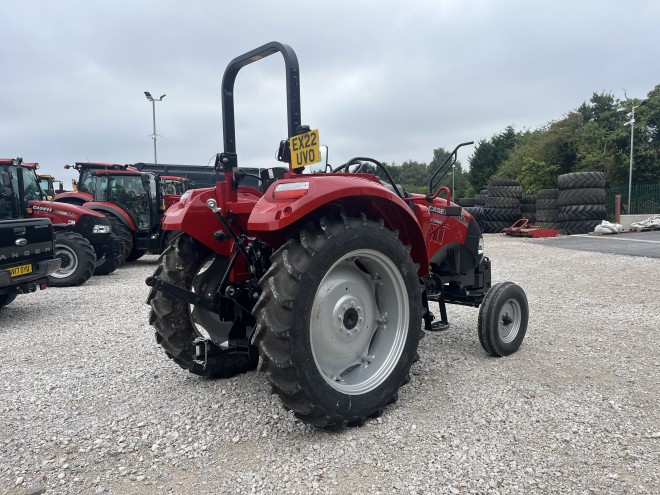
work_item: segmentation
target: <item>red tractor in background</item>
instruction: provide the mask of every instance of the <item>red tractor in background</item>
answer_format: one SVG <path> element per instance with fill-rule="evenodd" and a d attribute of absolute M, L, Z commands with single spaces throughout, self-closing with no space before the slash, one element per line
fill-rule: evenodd
<path fill-rule="evenodd" d="M 168 177 L 166 182 L 155 174 L 140 172 L 130 165 L 84 162 L 76 162 L 75 166 L 66 165 L 65 168 L 74 168 L 79 171 L 79 178 L 77 182 L 77 191 L 59 194 L 55 197 L 55 201 L 67 203 L 82 204 L 105 215 L 112 225 L 113 230 L 122 240 L 124 261 L 135 261 L 148 252 L 159 254 L 162 250 L 166 240 L 161 227 L 161 216 L 168 206 L 179 201 L 181 195 L 176 192 L 186 187 L 186 180 L 178 177 Z M 162 194 L 170 190 L 174 193 Z M 162 191 L 165 184 L 167 191 Z"/>
<path fill-rule="evenodd" d="M 237 57 L 228 65 L 222 80 L 224 151 L 216 157 L 216 169 L 224 171 L 224 180 L 213 188 L 189 190 L 164 216 L 163 229 L 182 232 L 171 239 L 153 276 L 148 278 L 151 323 L 155 328 L 156 340 L 180 367 L 204 377 L 226 377 L 255 368 L 258 362 L 284 406 L 304 422 L 328 429 L 361 424 L 396 400 L 398 389 L 410 379 L 409 370 L 417 358 L 418 343 L 425 331 L 447 329 L 446 303 L 480 307 L 477 332 L 482 346 L 491 356 L 504 356 L 517 351 L 527 330 L 528 308 L 525 291 L 509 281 L 491 286 L 491 261 L 484 255 L 482 232 L 471 215 L 450 201 L 450 190 L 438 183 L 455 162 L 460 144 L 430 180 L 428 194 L 410 194 L 394 183 L 386 168 L 376 159 L 359 157 L 320 173 L 303 173 L 305 167 L 319 160 L 319 133 L 301 124 L 300 85 L 297 56 L 289 46 L 273 42 Z M 288 110 L 288 140 L 281 141 L 277 159 L 289 163 L 287 172 L 270 169 L 261 171 L 261 188 L 240 185 L 245 175 L 237 166 L 233 89 L 238 70 L 274 53 L 281 53 L 285 61 Z M 380 168 L 388 179 L 384 184 L 372 174 L 360 172 L 367 164 Z M 436 321 L 428 306 L 431 301 L 439 303 L 440 321 Z"/>
<path fill-rule="evenodd" d="M 175 203 L 179 201 L 182 195 L 191 188 L 190 180 L 186 178 L 175 176 L 160 175 L 159 177 L 165 210 L 166 210 Z"/>
<path fill-rule="evenodd" d="M 60 268 L 49 276 L 49 286 L 78 286 L 87 281 L 93 274 L 104 275 L 111 273 L 118 267 L 121 261 L 121 242 L 112 232 L 110 223 L 103 215 L 89 209 L 74 205 L 61 204 L 46 200 L 46 195 L 40 186 L 36 172 L 38 163 L 25 163 L 19 159 L 0 159 L 0 171 L 8 175 L 8 187 L 12 191 L 10 206 L 14 218 L 48 218 L 52 222 L 55 233 L 55 256 L 61 260 Z"/>

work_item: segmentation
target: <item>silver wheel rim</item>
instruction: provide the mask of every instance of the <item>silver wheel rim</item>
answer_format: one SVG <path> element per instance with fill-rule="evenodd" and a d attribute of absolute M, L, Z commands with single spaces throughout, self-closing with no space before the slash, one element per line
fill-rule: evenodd
<path fill-rule="evenodd" d="M 392 373 L 400 359 L 408 334 L 410 314 L 408 304 L 408 295 L 404 280 L 396 265 L 385 255 L 376 250 L 363 249 L 349 252 L 332 265 L 319 285 L 316 292 L 310 319 L 310 339 L 311 349 L 316 366 L 324 380 L 332 387 L 340 392 L 351 395 L 364 394 L 379 387 Z"/>
<path fill-rule="evenodd" d="M 498 331 L 500 339 L 504 343 L 511 343 L 516 337 L 520 329 L 522 316 L 521 306 L 517 300 L 513 299 L 510 299 L 505 302 L 500 311 L 498 319 Z"/>
<path fill-rule="evenodd" d="M 78 259 L 76 254 L 72 249 L 67 246 L 61 245 L 56 245 L 55 250 L 55 257 L 61 260 L 60 268 L 55 272 L 50 275 L 54 278 L 61 279 L 69 277 L 75 272 L 78 266 Z"/>

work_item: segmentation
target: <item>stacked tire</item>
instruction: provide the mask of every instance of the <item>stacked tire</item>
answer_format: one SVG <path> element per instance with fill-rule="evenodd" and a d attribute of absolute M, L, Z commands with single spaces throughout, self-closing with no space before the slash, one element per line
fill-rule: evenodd
<path fill-rule="evenodd" d="M 537 192 L 536 197 L 536 209 L 535 216 L 537 225 L 540 227 L 559 230 L 560 228 L 559 218 L 558 189 L 542 189 Z"/>
<path fill-rule="evenodd" d="M 523 195 L 520 200 L 521 216 L 528 219 L 529 223 L 534 224 L 536 221 L 536 196 L 527 195 Z"/>
<path fill-rule="evenodd" d="M 462 206 L 464 210 L 470 213 L 478 224 L 482 232 L 484 231 L 483 220 L 484 222 L 484 216 L 483 207 L 476 205 L 476 198 L 460 198 L 456 201 L 458 205 Z"/>
<path fill-rule="evenodd" d="M 520 200 L 522 196 L 522 187 L 518 181 L 506 179 L 494 179 L 488 189 L 485 200 L 484 219 L 484 232 L 489 233 L 497 233 L 510 226 L 521 218 L 521 213 Z"/>
<path fill-rule="evenodd" d="M 485 201 L 488 194 L 488 190 L 484 189 L 479 192 L 479 193 L 475 195 L 475 206 L 485 208 Z"/>
<path fill-rule="evenodd" d="M 559 219 L 561 233 L 567 235 L 581 234 L 592 232 L 596 226 L 606 217 L 605 198 L 605 178 L 603 172 L 576 172 L 558 176 L 558 193 Z"/>

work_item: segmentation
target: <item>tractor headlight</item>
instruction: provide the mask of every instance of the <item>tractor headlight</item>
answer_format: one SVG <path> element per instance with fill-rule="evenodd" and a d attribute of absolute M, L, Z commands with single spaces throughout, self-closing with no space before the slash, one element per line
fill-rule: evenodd
<path fill-rule="evenodd" d="M 482 255 L 484 252 L 484 240 L 482 235 L 479 239 L 478 244 L 478 255 Z"/>
<path fill-rule="evenodd" d="M 187 200 L 190 195 L 190 190 L 189 190 L 185 192 L 180 196 L 179 202 L 183 203 Z"/>
<path fill-rule="evenodd" d="M 96 234 L 103 234 L 110 233 L 111 231 L 111 227 L 106 225 L 95 225 L 93 228 L 93 233 Z"/>

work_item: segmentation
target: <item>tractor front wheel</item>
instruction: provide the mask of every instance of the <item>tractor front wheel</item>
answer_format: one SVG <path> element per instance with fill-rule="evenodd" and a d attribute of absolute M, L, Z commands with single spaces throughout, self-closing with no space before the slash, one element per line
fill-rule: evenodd
<path fill-rule="evenodd" d="M 113 272 L 120 266 L 123 261 L 123 247 L 120 255 L 115 256 L 111 256 L 111 253 L 106 254 L 105 259 L 103 259 L 101 263 L 96 266 L 94 273 L 94 275 L 107 275 Z M 110 241 L 112 244 L 117 243 L 121 243 L 121 239 L 115 234 L 112 231 L 109 235 L 111 240 Z"/>
<path fill-rule="evenodd" d="M 485 351 L 492 356 L 497 357 L 505 356 L 516 352 L 522 343 L 526 333 L 528 321 L 528 304 L 526 295 L 522 288 L 511 282 L 502 282 L 491 287 L 484 298 L 479 312 L 478 325 L 478 330 L 480 342 Z"/>
<path fill-rule="evenodd" d="M 293 410 L 298 418 L 315 426 L 332 429 L 361 424 L 368 418 L 379 415 L 385 406 L 396 401 L 399 388 L 409 380 L 410 367 L 416 359 L 421 330 L 421 292 L 417 269 L 396 233 L 365 217 L 343 217 L 324 217 L 293 235 L 271 258 L 272 266 L 261 281 L 262 296 L 253 310 L 257 323 L 253 341 L 259 345 L 263 364 L 261 370 L 266 372 L 275 392 L 286 408 Z"/>
<path fill-rule="evenodd" d="M 89 243 L 86 238 L 74 232 L 68 231 L 61 231 L 56 233 L 55 246 L 55 257 L 60 258 L 61 262 L 60 268 L 49 276 L 49 280 L 48 284 L 55 287 L 78 286 L 86 282 L 93 275 L 96 265 L 96 256 L 93 248 Z"/>
<path fill-rule="evenodd" d="M 258 363 L 258 353 L 255 348 L 249 355 L 238 353 L 226 353 L 209 357 L 205 367 L 195 361 L 195 350 L 194 340 L 199 337 L 208 338 L 210 330 L 225 327 L 226 331 L 234 325 L 234 321 L 222 321 L 219 315 L 152 289 L 147 301 L 151 305 L 150 322 L 156 329 L 155 335 L 157 343 L 162 346 L 168 357 L 182 368 L 195 374 L 209 378 L 227 378 L 256 368 Z M 186 234 L 182 234 L 170 243 L 159 259 L 154 276 L 179 287 L 213 298 L 218 291 L 229 261 L 226 257 L 217 255 L 205 246 Z"/>
<path fill-rule="evenodd" d="M 113 233 L 121 238 L 123 251 L 122 256 L 122 263 L 128 258 L 132 251 L 133 245 L 133 234 L 130 228 L 128 228 L 116 215 L 109 213 L 103 213 L 108 219 L 110 221 Z"/>

